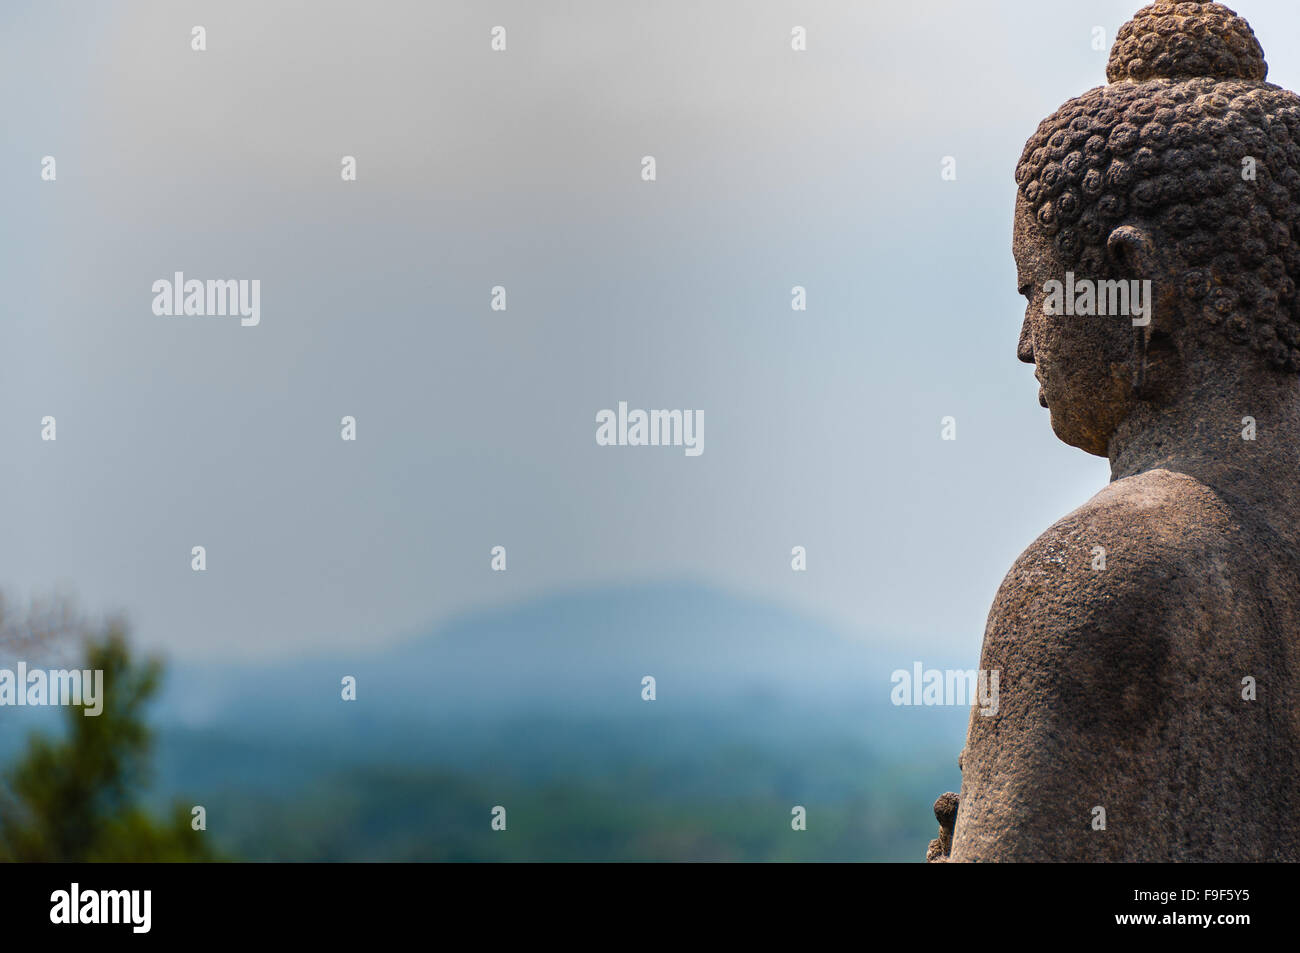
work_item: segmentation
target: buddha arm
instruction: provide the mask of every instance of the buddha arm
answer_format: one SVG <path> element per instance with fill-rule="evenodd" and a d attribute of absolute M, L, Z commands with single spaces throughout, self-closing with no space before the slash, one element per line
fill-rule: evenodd
<path fill-rule="evenodd" d="M 1185 743 L 1233 705 L 1237 666 L 1229 654 L 1205 655 L 1206 644 L 1239 625 L 1230 584 L 1206 570 L 1223 544 L 1224 527 L 1206 524 L 1189 527 L 1165 497 L 1172 485 L 1162 475 L 1117 488 L 1114 484 L 1084 507 L 1054 525 L 1018 559 L 999 590 L 988 619 L 980 668 L 999 672 L 999 700 L 995 716 L 972 711 L 963 763 L 963 783 L 952 849 L 952 860 L 1108 860 L 1175 859 L 1185 849 L 1173 818 L 1188 806 L 1178 799 L 1192 794 L 1209 774 L 1179 758 Z M 1097 568 L 1096 546 L 1105 548 L 1104 568 Z"/>

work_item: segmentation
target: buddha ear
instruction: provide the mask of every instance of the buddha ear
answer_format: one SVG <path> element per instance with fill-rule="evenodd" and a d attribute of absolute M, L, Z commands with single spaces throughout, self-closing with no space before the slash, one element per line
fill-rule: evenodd
<path fill-rule="evenodd" d="M 1113 230 L 1107 238 L 1107 256 L 1121 279 L 1145 287 L 1145 321 L 1133 320 L 1134 332 L 1133 390 L 1135 394 L 1151 396 L 1161 393 L 1171 382 L 1170 359 L 1177 349 L 1172 335 L 1174 318 L 1168 309 L 1158 308 L 1154 299 L 1155 281 L 1161 271 L 1155 244 L 1149 232 L 1140 226 L 1125 224 Z"/>
<path fill-rule="evenodd" d="M 1107 252 L 1110 262 L 1124 277 L 1133 279 L 1154 278 L 1157 268 L 1155 245 L 1147 231 L 1139 226 L 1126 224 L 1113 229 L 1107 240 Z"/>

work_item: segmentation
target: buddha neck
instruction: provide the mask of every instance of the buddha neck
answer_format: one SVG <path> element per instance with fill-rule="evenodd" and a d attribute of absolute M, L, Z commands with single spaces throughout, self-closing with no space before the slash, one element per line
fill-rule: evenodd
<path fill-rule="evenodd" d="M 1187 374 L 1175 397 L 1158 402 L 1141 401 L 1111 436 L 1109 450 L 1113 481 L 1158 468 L 1187 474 L 1246 503 L 1262 503 L 1300 513 L 1300 378 L 1248 364 L 1200 367 Z M 1248 416 L 1255 420 L 1254 440 L 1243 438 Z"/>

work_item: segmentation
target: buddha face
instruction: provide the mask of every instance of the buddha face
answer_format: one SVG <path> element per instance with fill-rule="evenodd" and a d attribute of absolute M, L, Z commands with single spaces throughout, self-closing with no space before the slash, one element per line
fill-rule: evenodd
<path fill-rule="evenodd" d="M 1039 403 L 1048 409 L 1053 430 L 1062 441 L 1094 455 L 1107 456 L 1111 435 L 1134 406 L 1134 329 L 1131 316 L 1046 314 L 1050 280 L 1065 284 L 1067 268 L 1061 263 L 1051 240 L 1042 234 L 1024 197 L 1018 196 L 1014 223 L 1013 244 L 1019 290 L 1028 303 L 1017 349 L 1017 358 L 1035 366 L 1035 377 L 1040 382 Z M 1075 273 L 1072 279 L 1098 281 L 1107 276 Z"/>

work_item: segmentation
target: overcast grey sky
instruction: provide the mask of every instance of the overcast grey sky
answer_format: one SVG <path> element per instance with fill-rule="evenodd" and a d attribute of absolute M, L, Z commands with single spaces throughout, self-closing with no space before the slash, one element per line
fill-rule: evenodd
<path fill-rule="evenodd" d="M 1000 577 L 1032 538 L 1106 482 L 1107 464 L 1055 441 L 1029 369 L 1013 357 L 1022 312 L 1009 248 L 1015 160 L 1038 121 L 1068 98 L 1104 81 L 1105 52 L 1091 49 L 1094 25 L 1110 39 L 1139 2 L 735 3 L 6 3 L 0 13 L 4 284 L 0 582 L 22 595 L 66 585 L 90 611 L 125 609 L 142 642 L 194 658 L 275 655 L 386 643 L 459 612 L 568 587 L 682 576 L 787 603 L 865 638 L 908 640 L 932 652 L 977 652 L 987 609 Z M 153 315 L 151 283 L 179 271 L 188 277 L 261 279 L 261 323 Z M 595 445 L 595 413 L 618 404 L 704 411 L 705 453 Z M 1300 87 L 1300 8 L 1264 0 L 1236 5 L 1261 38 L 1275 83 Z M 507 546 L 508 572 L 490 572 L 489 549 Z M 791 546 L 808 547 L 808 572 L 790 571 Z M 808 52 L 790 51 L 791 26 L 808 28 Z M 357 156 L 358 181 L 340 181 L 341 156 Z M 341 416 L 357 417 L 357 442 L 339 440 Z M 191 546 L 207 547 L 208 571 L 190 571 Z M 640 181 L 641 156 L 656 156 L 658 181 Z M 790 310 L 791 286 L 808 288 L 808 311 Z M 507 52 L 489 50 L 493 25 L 507 27 Z M 939 440 L 942 416 L 957 417 L 957 441 Z M 508 288 L 508 311 L 488 308 L 496 284 Z M 57 442 L 39 439 L 43 416 L 57 417 Z M 44 155 L 57 158 L 57 182 L 39 180 Z M 207 51 L 190 50 L 193 25 L 207 28 Z M 957 181 L 941 181 L 940 160 L 956 157 Z"/>

